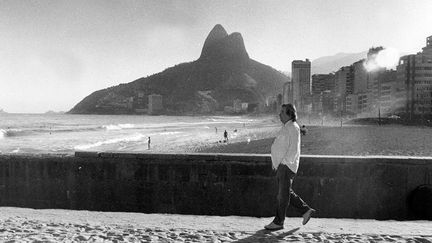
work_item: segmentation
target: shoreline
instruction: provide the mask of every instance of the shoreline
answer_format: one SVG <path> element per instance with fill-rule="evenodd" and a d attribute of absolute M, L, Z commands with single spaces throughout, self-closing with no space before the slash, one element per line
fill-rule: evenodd
<path fill-rule="evenodd" d="M 214 143 L 222 139 L 224 130 L 229 131 L 230 139 L 238 141 L 251 130 L 274 124 L 270 116 L 256 117 L 235 116 L 229 117 L 224 116 L 200 117 L 166 117 L 158 116 L 140 117 L 134 116 L 128 117 L 112 116 L 99 118 L 94 116 L 88 116 L 71 118 L 67 115 L 62 115 L 55 119 L 48 116 L 39 124 L 34 124 L 29 121 L 40 118 L 33 115 L 29 117 L 17 116 L 3 121 L 0 125 L 0 153 L 9 154 L 44 153 L 65 153 L 72 154 L 76 151 L 126 152 L 152 152 L 191 152 L 197 147 Z M 148 137 L 151 137 L 151 149 L 148 149 Z"/>
<path fill-rule="evenodd" d="M 169 130 L 159 135 L 152 135 L 151 149 L 147 148 L 146 136 L 135 142 L 120 142 L 121 147 L 116 149 L 110 144 L 102 144 L 101 148 L 93 148 L 81 150 L 46 152 L 37 153 L 33 151 L 0 152 L 3 155 L 51 155 L 70 156 L 77 152 L 95 151 L 104 152 L 149 153 L 242 153 L 269 154 L 272 143 L 280 128 L 280 124 L 275 117 L 269 117 L 255 123 L 249 124 L 236 123 L 228 124 L 209 125 L 202 127 L 194 127 L 182 130 Z M 432 129 L 424 126 L 414 127 L 397 124 L 380 126 L 376 125 L 346 125 L 342 127 L 333 124 L 325 126 L 311 125 L 299 121 L 301 125 L 305 124 L 308 131 L 306 135 L 301 137 L 301 154 L 316 155 L 367 156 L 374 155 L 432 157 Z M 228 130 L 229 139 L 228 143 L 223 142 L 223 130 Z M 169 133 L 180 133 L 173 135 Z"/>

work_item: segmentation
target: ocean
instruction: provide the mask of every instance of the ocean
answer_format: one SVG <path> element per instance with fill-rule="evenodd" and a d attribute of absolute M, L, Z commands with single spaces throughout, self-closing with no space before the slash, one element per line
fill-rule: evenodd
<path fill-rule="evenodd" d="M 157 116 L 135 115 L 89 115 L 55 114 L 0 114 L 0 153 L 6 154 L 21 153 L 45 153 L 68 154 L 78 151 L 129 152 L 192 152 L 195 148 L 209 144 L 223 142 L 223 133 L 226 129 L 232 142 L 254 139 L 254 131 L 272 130 L 277 127 L 278 123 L 276 119 L 269 117 L 227 116 Z M 148 142 L 150 136 L 150 149 Z"/>

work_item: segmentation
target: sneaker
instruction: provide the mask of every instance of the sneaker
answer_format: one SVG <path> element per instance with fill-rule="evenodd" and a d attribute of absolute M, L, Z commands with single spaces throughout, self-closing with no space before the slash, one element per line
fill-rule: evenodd
<path fill-rule="evenodd" d="M 264 226 L 265 229 L 270 230 L 278 230 L 283 229 L 283 225 L 279 225 L 274 223 L 275 222 L 272 222 L 268 225 Z"/>
<path fill-rule="evenodd" d="M 312 216 L 312 214 L 313 214 L 317 211 L 313 209 L 311 207 L 307 212 L 303 214 L 303 220 L 302 224 L 304 225 L 308 223 L 308 222 Z"/>

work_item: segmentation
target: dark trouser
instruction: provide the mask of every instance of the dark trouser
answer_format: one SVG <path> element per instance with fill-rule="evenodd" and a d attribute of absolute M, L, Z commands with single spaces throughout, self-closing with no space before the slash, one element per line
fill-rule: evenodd
<path fill-rule="evenodd" d="M 273 220 L 274 224 L 283 225 L 286 216 L 286 212 L 291 200 L 291 203 L 294 207 L 299 209 L 302 214 L 309 210 L 310 208 L 292 189 L 292 184 L 294 176 L 295 178 L 295 173 L 290 170 L 287 165 L 280 164 L 277 169 L 276 175 L 278 184 L 278 197 L 277 195 L 278 203 L 275 219 Z"/>

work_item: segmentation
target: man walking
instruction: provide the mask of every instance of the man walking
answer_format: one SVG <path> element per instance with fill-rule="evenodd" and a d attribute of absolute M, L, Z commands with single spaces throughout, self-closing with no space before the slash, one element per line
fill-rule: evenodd
<path fill-rule="evenodd" d="M 300 129 L 296 121 L 297 119 L 297 114 L 294 105 L 290 104 L 283 104 L 279 115 L 280 119 L 283 124 L 281 130 L 272 145 L 271 149 L 272 167 L 276 170 L 276 174 L 278 185 L 278 192 L 277 199 L 278 201 L 275 219 L 270 224 L 265 226 L 265 229 L 272 230 L 278 230 L 283 228 L 286 212 L 291 200 L 291 204 L 303 213 L 303 226 L 308 222 L 315 210 L 308 206 L 292 189 L 293 180 L 298 170 L 300 153 Z"/>

